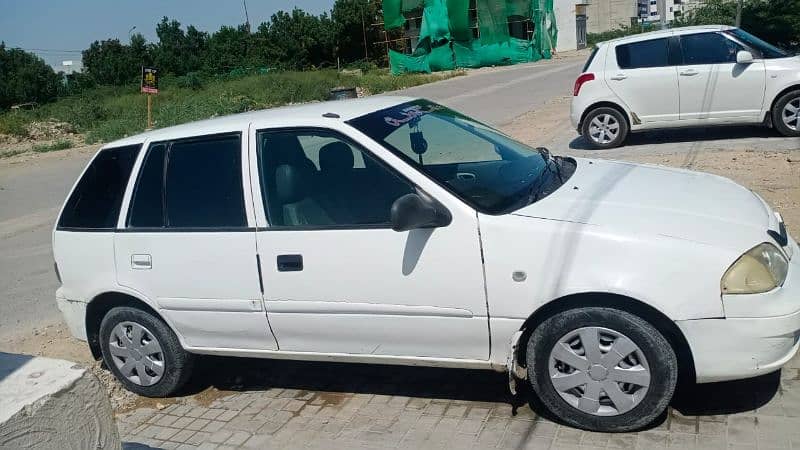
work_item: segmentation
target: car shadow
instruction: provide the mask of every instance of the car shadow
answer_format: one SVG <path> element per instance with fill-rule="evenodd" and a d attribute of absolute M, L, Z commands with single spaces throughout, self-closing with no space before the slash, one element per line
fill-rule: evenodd
<path fill-rule="evenodd" d="M 782 138 L 775 130 L 761 126 L 717 126 L 713 127 L 704 127 L 654 130 L 630 133 L 623 146 L 651 145 L 660 144 L 683 143 L 720 140 L 731 140 L 747 138 Z M 569 143 L 569 148 L 573 150 L 602 151 L 591 146 L 582 136 L 578 136 Z"/>
<path fill-rule="evenodd" d="M 292 389 L 326 393 L 353 394 L 353 393 L 498 403 L 510 405 L 515 415 L 517 408 L 528 406 L 539 416 L 555 422 L 560 422 L 545 410 L 527 383 L 521 383 L 518 395 L 509 393 L 507 374 L 492 371 L 383 365 L 214 357 L 206 356 L 199 359 L 192 379 L 182 395 L 194 395 L 212 387 L 223 392 L 264 391 L 272 389 Z M 763 406 L 775 396 L 780 386 L 780 371 L 751 379 L 707 384 L 681 383 L 670 406 L 685 416 L 707 416 L 748 412 Z M 649 427 L 660 426 L 668 418 L 666 413 Z"/>

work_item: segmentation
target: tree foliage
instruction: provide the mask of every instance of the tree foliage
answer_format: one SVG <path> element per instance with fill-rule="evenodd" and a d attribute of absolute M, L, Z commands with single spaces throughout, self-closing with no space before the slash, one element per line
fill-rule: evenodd
<path fill-rule="evenodd" d="M 8 49 L 4 43 L 0 41 L 0 109 L 5 109 L 15 104 L 29 102 L 43 103 L 53 98 L 58 94 L 60 83 L 60 77 L 40 58 L 32 54 L 19 49 Z"/>

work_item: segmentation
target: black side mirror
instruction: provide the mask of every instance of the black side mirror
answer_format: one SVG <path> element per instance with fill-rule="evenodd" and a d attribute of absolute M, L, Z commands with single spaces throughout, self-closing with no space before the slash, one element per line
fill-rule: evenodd
<path fill-rule="evenodd" d="M 391 208 L 391 219 L 392 229 L 399 232 L 422 228 L 433 228 L 446 226 L 451 223 L 452 217 L 449 211 L 443 206 L 433 200 L 425 198 L 415 193 L 411 193 L 398 198 L 393 204 Z"/>

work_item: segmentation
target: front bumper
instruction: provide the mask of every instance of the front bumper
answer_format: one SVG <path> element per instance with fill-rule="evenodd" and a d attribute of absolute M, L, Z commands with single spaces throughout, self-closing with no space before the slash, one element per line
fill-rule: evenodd
<path fill-rule="evenodd" d="M 676 323 L 686 338 L 692 351 L 698 383 L 714 382 L 749 378 L 776 371 L 790 361 L 797 353 L 800 346 L 800 255 L 797 243 L 789 239 L 794 255 L 789 265 L 789 273 L 783 286 L 765 294 L 723 296 L 723 303 L 727 318 L 678 321 Z"/>
<path fill-rule="evenodd" d="M 85 302 L 69 300 L 60 294 L 60 288 L 56 293 L 56 299 L 57 305 L 72 335 L 76 338 L 85 341 L 87 340 L 86 325 L 86 311 L 87 305 Z"/>

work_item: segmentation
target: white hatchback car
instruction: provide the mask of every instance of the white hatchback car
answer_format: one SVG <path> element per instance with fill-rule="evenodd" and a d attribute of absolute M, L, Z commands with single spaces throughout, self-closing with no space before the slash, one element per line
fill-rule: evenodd
<path fill-rule="evenodd" d="M 572 124 L 592 146 L 603 149 L 622 145 L 630 131 L 664 128 L 690 127 L 726 124 L 764 124 L 772 126 L 785 136 L 800 137 L 800 56 L 794 56 L 740 29 L 723 26 L 704 26 L 680 28 L 635 35 L 598 44 L 575 83 L 571 112 Z"/>
<path fill-rule="evenodd" d="M 782 220 L 758 195 L 722 177 L 669 168 L 554 156 L 544 149 L 532 149 L 470 118 L 424 99 L 378 97 L 254 112 L 158 130 L 107 144 L 92 160 L 69 195 L 53 233 L 54 256 L 61 283 L 55 297 L 69 327 L 129 390 L 145 396 L 167 396 L 179 390 L 191 373 L 194 354 L 507 370 L 511 380 L 527 378 L 544 405 L 569 425 L 595 430 L 633 430 L 649 424 L 667 408 L 680 375 L 702 383 L 751 377 L 777 370 L 797 353 L 800 324 L 800 268 L 797 243 L 788 236 Z"/>

